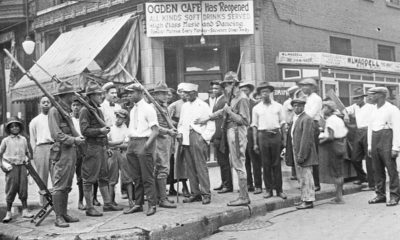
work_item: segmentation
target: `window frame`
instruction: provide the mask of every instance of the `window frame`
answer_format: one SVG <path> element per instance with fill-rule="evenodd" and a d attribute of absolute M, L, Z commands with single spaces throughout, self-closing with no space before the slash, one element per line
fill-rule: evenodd
<path fill-rule="evenodd" d="M 351 40 L 350 38 L 346 38 L 334 36 L 330 36 L 329 38 L 330 48 L 330 53 L 335 54 L 343 55 L 352 56 L 352 47 Z M 349 42 L 349 53 L 345 53 L 334 51 L 332 50 L 334 50 L 333 46 L 334 42 L 334 40 L 344 40 Z"/>
<path fill-rule="evenodd" d="M 378 58 L 380 60 L 387 61 L 391 61 L 395 62 L 396 60 L 396 51 L 395 46 L 386 45 L 382 44 L 377 44 L 377 48 Z M 393 56 L 392 60 L 389 60 L 380 58 L 380 48 L 386 48 L 388 51 L 388 49 L 392 50 L 392 58 Z"/>

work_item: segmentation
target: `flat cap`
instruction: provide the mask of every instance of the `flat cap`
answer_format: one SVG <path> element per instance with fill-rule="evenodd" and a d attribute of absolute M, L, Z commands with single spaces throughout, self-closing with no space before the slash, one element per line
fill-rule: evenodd
<path fill-rule="evenodd" d="M 299 89 L 299 87 L 295 85 L 296 86 L 293 86 L 287 89 L 288 93 L 291 94 L 295 92 Z"/>
<path fill-rule="evenodd" d="M 131 84 L 126 87 L 125 88 L 126 91 L 134 91 L 138 90 L 139 91 L 143 91 L 144 89 L 144 87 L 139 83 L 135 83 Z"/>
<path fill-rule="evenodd" d="M 114 112 L 116 116 L 118 116 L 124 118 L 128 118 L 129 114 L 127 110 L 123 109 L 119 109 Z"/>
<path fill-rule="evenodd" d="M 116 88 L 116 84 L 115 86 L 113 82 L 108 82 L 102 86 L 103 91 L 107 91 L 112 88 Z"/>
<path fill-rule="evenodd" d="M 182 91 L 185 86 L 187 83 L 183 82 L 181 83 L 179 83 L 177 87 L 177 91 Z"/>
<path fill-rule="evenodd" d="M 388 90 L 386 87 L 372 87 L 374 88 L 370 88 L 368 91 L 369 94 L 382 93 L 387 95 L 389 91 Z"/>
<path fill-rule="evenodd" d="M 197 93 L 198 89 L 198 85 L 196 84 L 191 83 L 187 83 L 183 85 L 182 90 L 182 91 L 187 92 L 196 91 Z"/>
<path fill-rule="evenodd" d="M 326 106 L 332 110 L 335 111 L 337 110 L 337 105 L 331 100 L 327 100 L 329 101 L 323 101 L 323 104 L 321 105 Z"/>
<path fill-rule="evenodd" d="M 365 94 L 362 87 L 357 87 L 359 88 L 355 88 L 353 91 L 352 99 L 353 98 L 357 98 L 366 96 L 368 94 Z"/>
<path fill-rule="evenodd" d="M 302 79 L 298 84 L 299 85 L 312 85 L 317 87 L 318 85 L 315 79 L 311 78 L 304 78 L 306 79 Z"/>
<path fill-rule="evenodd" d="M 296 104 L 294 103 L 298 103 L 305 104 L 307 100 L 307 99 L 305 95 L 301 95 L 301 96 L 296 97 L 291 101 L 291 105 Z"/>

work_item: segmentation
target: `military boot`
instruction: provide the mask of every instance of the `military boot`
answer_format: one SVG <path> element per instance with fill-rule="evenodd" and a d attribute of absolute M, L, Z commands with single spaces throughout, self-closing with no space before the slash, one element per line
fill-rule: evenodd
<path fill-rule="evenodd" d="M 64 218 L 63 217 L 63 213 L 64 209 L 63 208 L 64 194 L 61 192 L 57 191 L 52 195 L 53 205 L 54 211 L 56 215 L 55 226 L 57 227 L 64 228 L 69 227 L 69 224 L 65 222 Z"/>
<path fill-rule="evenodd" d="M 68 207 L 68 192 L 64 192 L 63 195 L 64 195 L 63 200 L 63 216 L 64 220 L 68 223 L 79 222 L 79 219 L 75 217 L 68 215 L 67 211 Z"/>
<path fill-rule="evenodd" d="M 94 217 L 98 217 L 103 216 L 103 214 L 99 212 L 94 208 L 92 200 L 93 198 L 93 188 L 92 184 L 87 184 L 83 185 L 83 191 L 85 199 L 87 205 L 86 210 L 86 215 L 89 216 Z"/>

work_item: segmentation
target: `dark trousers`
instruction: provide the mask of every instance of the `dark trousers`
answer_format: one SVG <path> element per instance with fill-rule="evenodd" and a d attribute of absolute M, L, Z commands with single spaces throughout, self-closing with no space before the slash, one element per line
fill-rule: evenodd
<path fill-rule="evenodd" d="M 225 153 L 224 153 L 219 150 L 220 146 L 220 143 L 221 139 L 216 139 L 214 140 L 214 144 L 216 151 L 217 157 L 217 161 L 220 167 L 221 178 L 222 184 L 225 187 L 229 189 L 233 189 L 232 175 L 230 162 L 229 159 L 229 149 L 227 146 L 225 149 Z"/>
<path fill-rule="evenodd" d="M 108 160 L 108 156 L 106 150 L 106 146 L 101 144 L 89 142 L 88 141 L 87 146 L 86 154 L 83 160 L 81 168 L 81 173 L 84 185 L 87 184 L 94 184 L 98 182 L 100 187 L 109 186 L 109 177 Z"/>
<path fill-rule="evenodd" d="M 144 194 L 146 194 L 149 204 L 149 205 L 154 206 L 156 205 L 155 198 L 154 166 L 153 154 L 155 150 L 155 141 L 149 146 L 147 150 L 143 149 L 148 138 L 131 138 L 128 145 L 127 154 L 127 164 L 132 177 L 135 184 L 135 205 L 144 205 Z"/>
<path fill-rule="evenodd" d="M 357 174 L 359 180 L 363 181 L 368 179 L 368 186 L 372 188 L 373 187 L 375 186 L 374 178 L 374 174 L 372 164 L 372 160 L 368 155 L 367 128 L 362 128 L 364 129 L 357 129 L 355 135 L 354 139 L 353 144 L 352 158 L 351 158 L 353 166 Z M 368 176 L 365 172 L 362 167 L 362 160 L 365 159 L 366 161 L 366 165 Z"/>
<path fill-rule="evenodd" d="M 261 171 L 262 166 L 261 159 L 260 155 L 255 152 L 254 149 L 254 145 L 253 132 L 252 128 L 248 128 L 248 142 L 246 150 L 246 169 L 247 173 L 248 185 L 253 185 L 253 178 L 251 177 L 254 177 L 254 186 L 257 188 L 262 188 Z M 253 176 L 251 176 L 251 175 L 253 171 Z M 249 165 L 249 170 L 248 168 Z"/>
<path fill-rule="evenodd" d="M 22 201 L 26 201 L 28 196 L 28 191 L 27 170 L 25 166 L 26 165 L 11 165 L 13 166 L 12 170 L 8 172 L 5 174 L 6 182 L 5 188 L 6 196 L 6 200 L 7 204 L 10 204 L 14 202 L 16 194 L 18 193 L 19 199 Z"/>
<path fill-rule="evenodd" d="M 319 137 L 318 139 L 320 133 L 319 126 L 319 122 L 314 120 L 314 139 L 317 153 L 318 153 L 319 139 Z M 315 187 L 320 187 L 319 169 L 319 165 L 313 165 L 313 175 Z"/>
<path fill-rule="evenodd" d="M 73 179 L 75 172 L 76 157 L 77 151 L 75 146 L 70 146 L 61 144 L 61 149 L 60 158 L 56 161 L 52 163 L 52 171 L 53 193 L 55 194 L 60 191 L 61 192 L 67 192 L 71 191 Z"/>
<path fill-rule="evenodd" d="M 383 129 L 383 130 L 372 132 L 371 152 L 372 156 L 372 162 L 374 170 L 374 175 L 376 187 L 376 194 L 379 196 L 386 196 L 386 187 L 385 185 L 386 181 L 385 166 L 389 176 L 389 181 L 390 197 L 393 198 L 399 199 L 400 197 L 399 178 L 397 168 L 396 159 L 391 157 L 392 146 L 392 142 L 393 134 L 391 129 Z"/>
<path fill-rule="evenodd" d="M 258 139 L 263 169 L 263 174 L 266 191 L 271 192 L 274 188 L 278 192 L 282 192 L 282 174 L 280 158 L 281 140 L 281 133 L 275 133 L 277 134 L 267 132 L 262 130 L 258 132 Z"/>

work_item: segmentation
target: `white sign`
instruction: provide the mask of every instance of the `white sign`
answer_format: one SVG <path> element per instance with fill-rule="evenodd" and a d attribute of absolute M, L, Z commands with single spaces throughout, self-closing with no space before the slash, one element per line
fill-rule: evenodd
<path fill-rule="evenodd" d="M 253 1 L 191 1 L 189 2 L 162 2 L 146 3 L 146 28 L 148 37 L 184 36 L 200 36 L 203 32 L 203 35 L 241 35 L 254 33 L 254 22 Z"/>
<path fill-rule="evenodd" d="M 357 69 L 377 71 L 392 72 L 400 73 L 400 63 L 398 62 L 385 61 L 381 60 L 366 58 L 350 56 L 334 54 L 317 52 L 280 52 L 276 63 L 283 64 L 315 65 L 324 66 L 340 67 Z"/>

